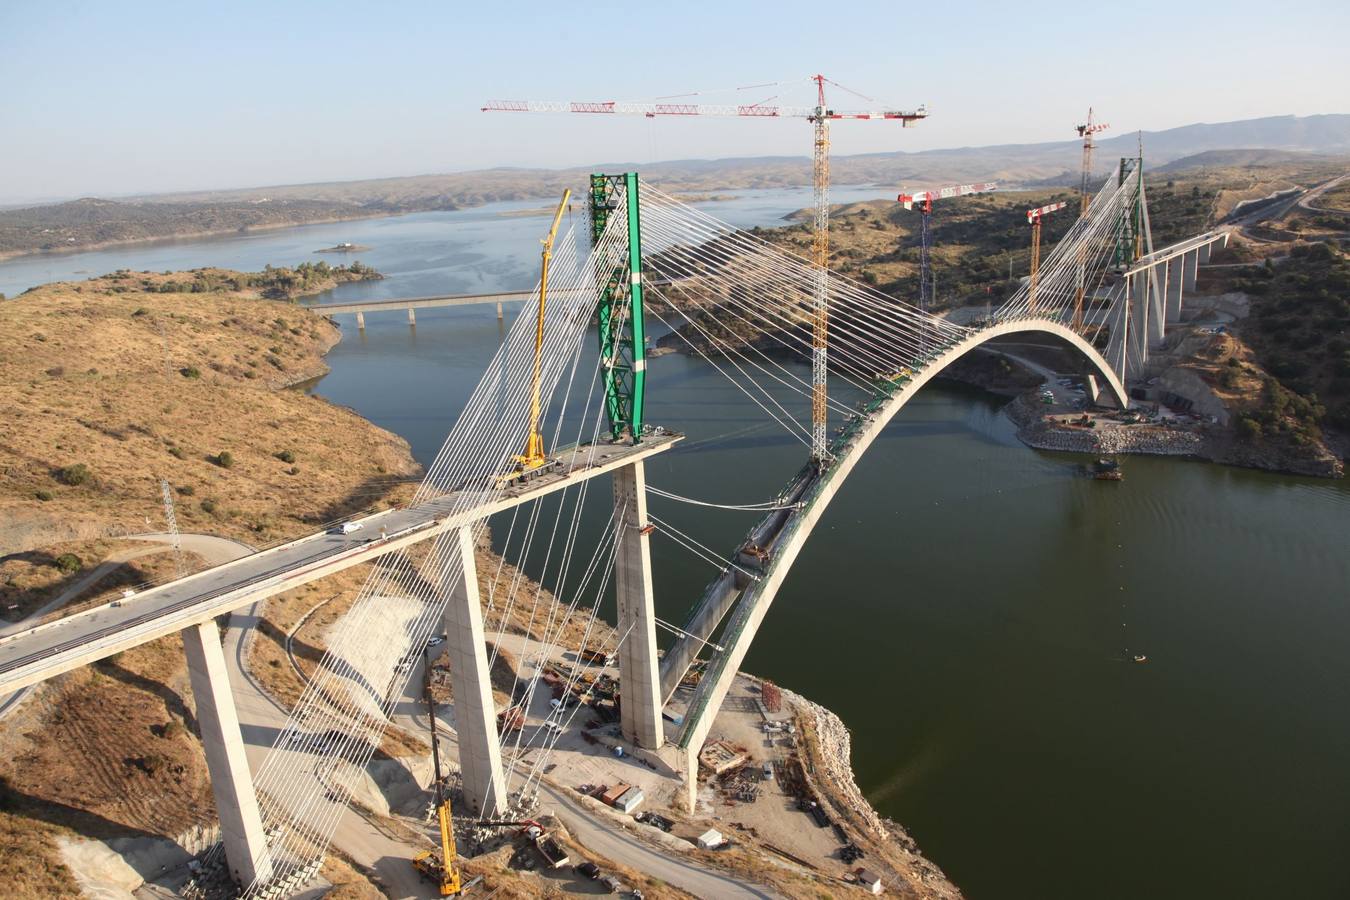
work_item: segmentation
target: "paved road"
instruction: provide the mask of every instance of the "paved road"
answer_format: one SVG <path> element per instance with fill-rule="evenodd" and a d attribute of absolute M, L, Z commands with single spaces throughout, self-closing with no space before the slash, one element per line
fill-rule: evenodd
<path fill-rule="evenodd" d="M 625 832 L 598 820 L 563 791 L 543 782 L 539 792 L 554 803 L 552 812 L 565 824 L 579 842 L 600 854 L 666 882 L 701 898 L 728 898 L 751 900 L 777 897 L 768 888 L 705 868 L 680 858 L 661 853 Z"/>
<path fill-rule="evenodd" d="M 730 898 L 737 900 L 760 900 L 779 896 L 765 886 L 697 865 L 675 854 L 667 854 L 588 810 L 565 789 L 541 780 L 538 785 L 542 803 L 540 813 L 553 813 L 561 820 L 579 843 L 599 855 L 677 887 L 701 898 Z M 414 670 L 394 716 L 395 720 L 413 732 L 424 730 L 426 726 L 419 688 L 421 677 Z M 438 717 L 443 753 L 448 744 L 450 757 L 457 756 L 457 735 Z"/>
<path fill-rule="evenodd" d="M 602 442 L 560 451 L 558 468 L 527 483 L 498 490 L 451 493 L 413 507 L 380 512 L 362 519 L 363 529 L 349 533 L 321 532 L 240 558 L 117 601 L 0 640 L 0 687 L 11 691 L 228 612 L 350 566 L 373 559 L 448 530 L 551 493 L 665 450 L 682 438 L 678 434 L 653 435 L 637 446 Z"/>
<path fill-rule="evenodd" d="M 69 586 L 56 597 L 21 621 L 0 626 L 0 637 L 20 632 L 32 626 L 48 614 L 72 602 L 125 563 L 144 556 L 165 552 L 172 539 L 167 532 L 128 536 L 132 539 L 151 542 L 152 546 L 122 550 L 111 555 L 82 578 Z M 182 534 L 180 538 L 183 549 L 201 555 L 211 564 L 231 560 L 252 552 L 252 548 L 231 539 L 201 534 Z M 30 686 L 0 698 L 0 721 L 19 708 L 36 687 Z"/>
<path fill-rule="evenodd" d="M 1311 203 L 1328 191 L 1350 178 L 1350 174 L 1346 174 L 1323 183 L 1304 193 L 1299 199 L 1297 205 L 1310 212 L 1322 212 L 1346 215 L 1346 210 L 1317 206 Z"/>
<path fill-rule="evenodd" d="M 250 767 L 256 774 L 271 748 L 275 735 L 287 725 L 288 713 L 271 698 L 249 672 L 245 663 L 248 645 L 258 619 L 259 603 L 232 615 L 224 640 L 224 651 L 230 669 L 233 691 Z M 361 816 L 349 811 L 340 818 L 332 845 L 359 865 L 373 869 L 379 876 L 388 895 L 395 900 L 430 900 L 440 895 L 416 874 L 408 860 L 428 846 L 399 841 Z"/>

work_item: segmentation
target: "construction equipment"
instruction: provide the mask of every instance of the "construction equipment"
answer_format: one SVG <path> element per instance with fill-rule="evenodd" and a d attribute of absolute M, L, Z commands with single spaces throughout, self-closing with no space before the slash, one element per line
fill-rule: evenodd
<path fill-rule="evenodd" d="M 541 429 L 541 376 L 549 265 L 552 255 L 552 250 L 561 219 L 570 198 L 570 189 L 566 189 L 554 216 L 549 232 L 542 242 L 541 277 L 538 298 L 536 333 L 531 393 L 531 411 L 530 428 L 524 452 L 513 457 L 517 468 L 500 481 L 502 486 L 515 481 L 528 480 L 556 467 L 559 463 L 547 456 Z"/>
<path fill-rule="evenodd" d="M 930 224 L 933 200 L 944 199 L 997 190 L 997 186 L 995 182 L 962 185 L 948 186 L 934 190 L 913 194 L 900 193 L 897 199 L 907 211 L 913 209 L 914 205 L 919 204 L 922 213 L 921 226 L 921 264 L 919 305 L 922 310 L 928 311 L 936 301 L 935 282 L 932 275 L 930 260 L 931 244 L 931 229 Z"/>
<path fill-rule="evenodd" d="M 439 824 L 441 847 L 439 855 L 434 851 L 424 851 L 413 858 L 412 863 L 421 876 L 437 885 L 440 896 L 457 896 L 463 892 L 452 825 L 450 801 L 441 768 L 435 704 L 428 675 L 424 684 L 424 694 L 429 718 L 434 768 L 435 807 Z"/>
<path fill-rule="evenodd" d="M 1093 123 L 1093 109 L 1090 107 L 1086 123 L 1076 126 L 1076 131 L 1083 140 L 1082 168 L 1080 183 L 1080 217 L 1086 213 L 1090 200 L 1089 189 L 1092 155 L 1095 148 L 1094 135 L 1103 131 L 1110 126 L 1106 123 Z M 1077 287 L 1073 315 L 1073 328 L 1079 331 L 1082 327 L 1082 314 L 1086 290 L 1086 268 L 1085 249 L 1080 249 L 1077 262 Z"/>
<path fill-rule="evenodd" d="M 1090 107 L 1086 122 L 1076 126 L 1076 131 L 1083 141 L 1082 167 L 1080 185 L 1080 215 L 1085 213 L 1090 199 L 1089 190 L 1089 183 L 1091 179 L 1091 165 L 1092 155 L 1095 148 L 1094 135 L 1111 127 L 1106 123 L 1093 123 L 1093 111 Z"/>
<path fill-rule="evenodd" d="M 1029 282 L 1028 305 L 1028 311 L 1034 315 L 1036 309 L 1036 298 L 1039 270 L 1041 234 L 1041 224 L 1044 216 L 1067 207 L 1068 203 L 1063 201 L 1027 211 L 1027 219 L 1032 228 L 1032 243 Z"/>
<path fill-rule="evenodd" d="M 803 118 L 813 124 L 813 176 L 815 207 L 813 259 L 817 267 L 812 309 L 812 458 L 822 468 L 827 460 L 826 417 L 827 413 L 828 253 L 829 121 L 840 119 L 879 119 L 900 120 L 903 127 L 929 115 L 925 106 L 913 110 L 841 111 L 828 108 L 825 93 L 825 83 L 853 92 L 817 73 L 809 79 L 816 85 L 818 103 L 813 107 L 775 106 L 768 102 L 733 105 L 710 105 L 679 103 L 562 102 L 552 101 L 493 101 L 481 107 L 481 111 L 522 112 L 559 112 L 606 115 L 639 115 L 651 118 L 670 116 L 725 116 L 756 119 Z"/>

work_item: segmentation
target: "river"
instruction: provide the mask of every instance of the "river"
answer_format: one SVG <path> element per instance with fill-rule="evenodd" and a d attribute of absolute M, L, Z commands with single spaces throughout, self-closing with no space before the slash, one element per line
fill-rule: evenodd
<path fill-rule="evenodd" d="M 898 416 L 839 493 L 780 593 L 745 666 L 834 709 L 851 728 L 858 782 L 875 807 L 912 831 L 922 850 L 973 898 L 1349 896 L 1350 760 L 1350 488 L 1345 484 L 1159 458 L 1126 458 L 1124 483 L 1093 482 L 1076 474 L 1082 459 L 1024 448 L 993 396 L 941 383 L 927 388 Z M 87 271 L 296 264 L 320 247 L 347 240 L 373 247 L 359 258 L 390 275 L 384 282 L 345 285 L 321 300 L 529 287 L 535 276 L 542 218 L 499 216 L 537 203 L 299 228 L 215 241 L 184 242 L 0 263 L 0 290 L 16 294 L 57 261 L 56 278 Z M 492 307 L 420 310 L 413 330 L 400 313 L 368 315 L 364 334 L 342 316 L 348 335 L 327 357 L 333 371 L 313 389 L 407 438 L 420 462 L 429 461 L 499 341 Z M 672 354 L 649 362 L 649 419 L 688 433 L 684 448 L 648 464 L 651 483 L 687 496 L 747 502 L 767 499 L 804 460 L 804 446 L 762 424 L 747 401 L 703 362 Z M 714 570 L 660 537 L 653 541 L 660 616 L 680 619 Z M 752 522 L 752 514 L 703 509 L 652 499 L 653 510 L 712 547 L 729 550 Z M 768 224 L 811 200 L 804 192 L 751 192 L 705 208 L 739 225 Z M 1124 647 L 1149 656 L 1143 665 L 1121 662 Z"/>

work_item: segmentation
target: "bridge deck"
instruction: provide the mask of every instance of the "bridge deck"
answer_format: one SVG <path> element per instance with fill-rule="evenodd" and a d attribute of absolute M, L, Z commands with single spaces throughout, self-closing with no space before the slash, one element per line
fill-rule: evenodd
<path fill-rule="evenodd" d="M 523 486 L 487 492 L 466 507 L 466 495 L 459 491 L 413 507 L 386 511 L 359 520 L 363 528 L 349 534 L 321 532 L 144 591 L 128 598 L 62 618 L 0 640 L 0 696 L 96 660 L 215 617 L 343 569 L 362 563 L 666 450 L 683 437 L 674 433 L 652 436 L 639 445 L 601 443 L 576 447 L 559 453 L 560 469 Z"/>

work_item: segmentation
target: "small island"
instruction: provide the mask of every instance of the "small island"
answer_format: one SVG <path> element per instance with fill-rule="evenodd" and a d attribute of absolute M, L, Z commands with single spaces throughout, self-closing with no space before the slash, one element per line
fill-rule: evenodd
<path fill-rule="evenodd" d="M 370 250 L 370 247 L 349 242 L 341 242 L 331 247 L 319 249 L 314 252 L 319 253 L 339 253 L 366 252 Z"/>

